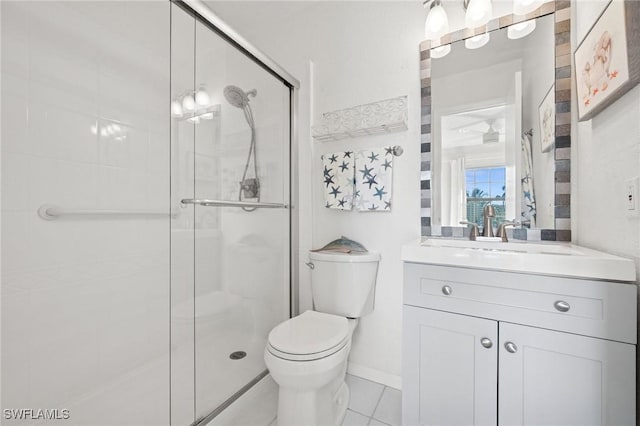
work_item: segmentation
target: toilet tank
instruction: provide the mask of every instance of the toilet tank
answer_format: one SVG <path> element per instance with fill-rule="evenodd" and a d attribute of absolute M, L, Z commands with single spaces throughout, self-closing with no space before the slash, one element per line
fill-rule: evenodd
<path fill-rule="evenodd" d="M 380 254 L 373 252 L 347 254 L 349 253 L 309 252 L 309 258 L 313 266 L 311 273 L 311 285 L 314 310 L 321 312 L 333 314 L 350 318 L 358 318 L 372 312 L 374 307 L 375 287 Z"/>

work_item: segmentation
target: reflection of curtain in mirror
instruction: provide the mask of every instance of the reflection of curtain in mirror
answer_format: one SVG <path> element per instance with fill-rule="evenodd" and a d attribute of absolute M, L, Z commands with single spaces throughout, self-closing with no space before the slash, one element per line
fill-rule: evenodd
<path fill-rule="evenodd" d="M 523 223 L 530 222 L 530 228 L 535 228 L 536 216 L 536 206 L 534 190 L 533 167 L 532 163 L 531 140 L 530 136 L 524 134 L 521 140 L 522 152 L 522 171 L 521 184 L 522 188 L 521 211 L 521 220 Z"/>
<path fill-rule="evenodd" d="M 450 161 L 450 179 L 451 187 L 450 210 L 450 223 L 455 226 L 462 220 L 467 220 L 466 203 L 466 193 L 465 170 L 465 163 L 464 156 L 458 159 Z"/>

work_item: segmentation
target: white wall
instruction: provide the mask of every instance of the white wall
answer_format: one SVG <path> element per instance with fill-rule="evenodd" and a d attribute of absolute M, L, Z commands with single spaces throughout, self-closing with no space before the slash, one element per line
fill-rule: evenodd
<path fill-rule="evenodd" d="M 572 238 L 575 243 L 635 260 L 637 280 L 640 277 L 640 216 L 637 212 L 630 214 L 625 205 L 626 192 L 624 184 L 626 180 L 640 175 L 640 85 L 636 87 L 588 122 L 577 123 L 575 95 L 572 104 L 572 145 L 571 149 L 572 211 Z M 572 1 L 572 52 L 584 37 L 607 4 L 608 0 Z M 638 380 L 636 379 L 636 405 L 640 407 L 638 395 Z M 636 378 L 640 369 L 638 356 L 636 362 Z"/>
<path fill-rule="evenodd" d="M 350 368 L 353 373 L 399 387 L 401 374 L 402 278 L 401 245 L 420 236 L 419 204 L 420 114 L 419 60 L 418 45 L 421 40 L 426 13 L 419 2 L 267 2 L 209 2 L 210 7 L 244 36 L 301 80 L 299 129 L 300 133 L 300 262 L 301 310 L 310 308 L 309 272 L 304 264 L 307 260 L 307 249 L 318 248 L 343 234 L 362 243 L 370 250 L 379 251 L 382 255 L 376 291 L 376 305 L 374 313 L 362 319 L 354 337 Z M 323 207 L 320 155 L 324 153 L 400 144 L 406 152 L 395 160 L 393 208 L 392 213 L 368 213 L 333 211 Z M 409 131 L 387 136 L 378 136 L 323 143 L 313 141 L 310 136 L 310 125 L 326 112 L 401 95 L 409 95 Z"/>
<path fill-rule="evenodd" d="M 640 277 L 640 215 L 629 213 L 625 206 L 626 195 L 624 182 L 630 178 L 640 175 L 640 86 L 636 86 L 611 106 L 589 121 L 577 123 L 575 100 L 572 106 L 574 125 L 572 148 L 572 222 L 574 241 L 582 245 L 605 251 L 634 259 Z M 604 0 L 595 0 L 587 2 L 577 1 L 573 4 L 574 23 L 572 37 L 573 51 L 586 34 L 608 2 Z"/>

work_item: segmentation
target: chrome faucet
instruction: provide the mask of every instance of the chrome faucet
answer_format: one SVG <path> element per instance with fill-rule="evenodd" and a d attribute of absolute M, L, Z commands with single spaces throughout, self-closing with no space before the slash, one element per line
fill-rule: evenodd
<path fill-rule="evenodd" d="M 514 220 L 512 221 L 505 221 L 501 224 L 499 226 L 497 231 L 496 236 L 501 238 L 503 243 L 504 242 L 508 242 L 506 228 L 510 226 L 517 226 L 521 223 Z"/>
<path fill-rule="evenodd" d="M 469 234 L 469 239 L 474 242 L 479 235 L 478 225 L 475 223 L 467 221 L 461 221 L 458 223 L 466 225 L 471 225 L 472 227 Z"/>
<path fill-rule="evenodd" d="M 487 237 L 494 237 L 492 218 L 495 217 L 495 210 L 494 205 L 488 204 L 483 207 L 483 225 L 482 236 Z"/>
<path fill-rule="evenodd" d="M 491 222 L 492 218 L 495 213 L 493 206 L 487 205 L 483 212 L 484 228 L 481 236 L 488 236 L 493 237 L 494 236 Z M 519 226 L 523 224 L 515 220 L 510 221 L 508 220 L 503 222 L 499 225 L 495 236 L 500 237 L 502 242 L 508 242 L 508 240 L 506 228 L 510 226 Z M 467 221 L 460 221 L 459 224 L 471 225 L 471 229 L 469 235 L 469 239 L 474 242 L 480 234 L 478 225 L 475 223 Z M 486 231 L 489 231 L 489 235 L 486 234 Z"/>

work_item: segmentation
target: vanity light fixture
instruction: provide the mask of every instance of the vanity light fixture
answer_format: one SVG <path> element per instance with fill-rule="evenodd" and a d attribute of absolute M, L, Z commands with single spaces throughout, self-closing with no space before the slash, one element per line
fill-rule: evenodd
<path fill-rule="evenodd" d="M 466 27 L 473 29 L 487 24 L 492 17 L 493 13 L 492 3 L 491 0 L 464 0 L 464 6 L 466 10 L 465 17 L 465 23 Z"/>
<path fill-rule="evenodd" d="M 513 13 L 516 15 L 525 15 L 533 11 L 539 7 L 544 2 L 541 0 L 513 0 Z"/>
<path fill-rule="evenodd" d="M 182 117 L 183 113 L 181 102 L 175 100 L 171 102 L 171 113 L 172 117 L 178 118 Z"/>
<path fill-rule="evenodd" d="M 425 23 L 425 37 L 431 40 L 437 39 L 449 31 L 449 24 L 447 15 L 442 5 L 442 0 L 425 0 L 422 5 L 426 8 L 428 3 L 430 2 L 429 11 Z"/>
<path fill-rule="evenodd" d="M 508 28 L 507 35 L 509 39 L 519 39 L 524 37 L 530 34 L 535 30 L 536 26 L 536 19 L 525 21 L 517 24 L 511 25 Z"/>
<path fill-rule="evenodd" d="M 431 58 L 442 58 L 449 54 L 451 50 L 451 46 L 450 44 L 446 44 L 435 48 L 432 48 L 430 54 Z"/>
<path fill-rule="evenodd" d="M 488 33 L 485 33 L 472 37 L 465 40 L 465 47 L 472 50 L 475 49 L 482 47 L 488 43 L 490 39 L 490 34 Z"/>
<path fill-rule="evenodd" d="M 128 136 L 128 126 L 119 124 L 120 123 L 110 120 L 100 119 L 90 127 L 90 130 L 93 135 L 100 135 L 101 137 L 106 139 L 120 142 L 126 140 Z"/>
<path fill-rule="evenodd" d="M 198 124 L 203 120 L 212 120 L 215 116 L 219 114 L 219 110 L 220 106 L 213 104 L 204 84 L 201 84 L 197 91 L 191 91 L 183 92 L 172 100 L 171 105 L 171 116 L 180 121 L 184 120 L 192 124 Z"/>
<path fill-rule="evenodd" d="M 194 98 L 191 94 L 186 94 L 182 100 L 182 106 L 183 110 L 187 112 L 191 112 L 195 110 L 196 108 L 196 104 Z"/>
<path fill-rule="evenodd" d="M 195 95 L 195 101 L 199 108 L 200 107 L 207 107 L 211 104 L 210 98 L 208 94 L 204 85 L 201 85 Z"/>

